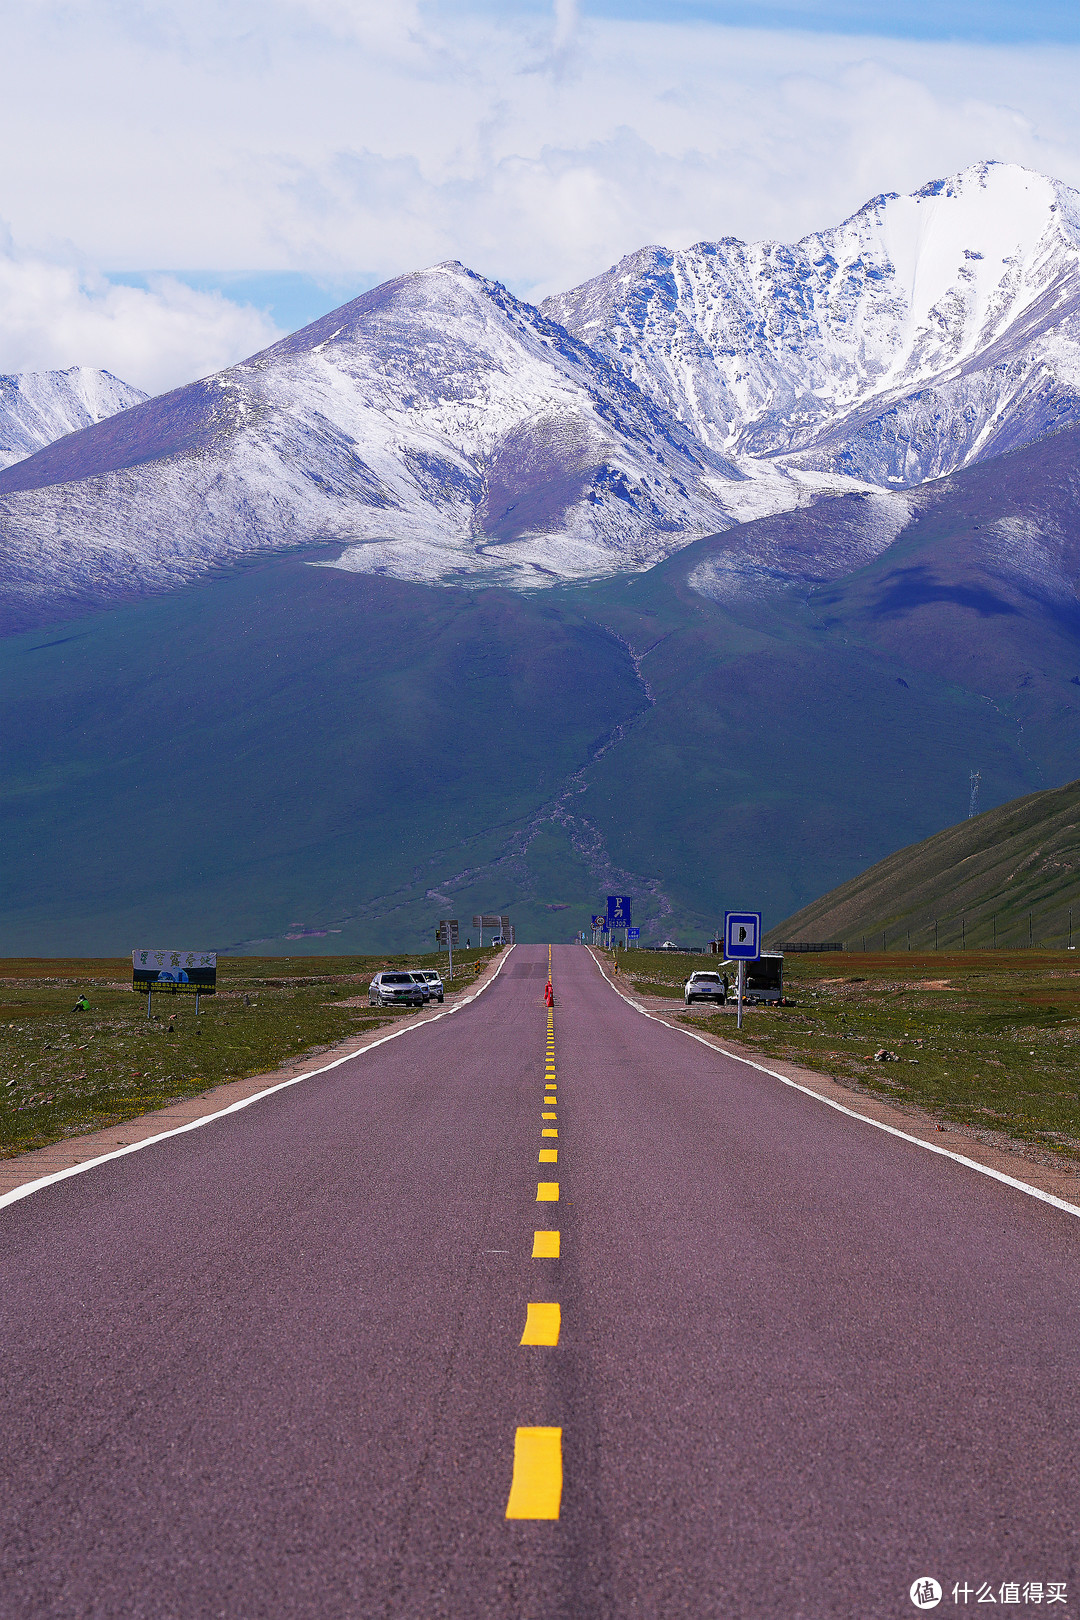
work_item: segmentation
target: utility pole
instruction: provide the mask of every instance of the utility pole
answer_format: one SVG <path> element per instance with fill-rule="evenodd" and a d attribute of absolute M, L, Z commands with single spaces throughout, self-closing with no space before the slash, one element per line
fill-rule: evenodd
<path fill-rule="evenodd" d="M 970 788 L 968 820 L 979 814 L 979 790 L 981 779 L 981 771 L 969 772 L 969 782 Z"/>

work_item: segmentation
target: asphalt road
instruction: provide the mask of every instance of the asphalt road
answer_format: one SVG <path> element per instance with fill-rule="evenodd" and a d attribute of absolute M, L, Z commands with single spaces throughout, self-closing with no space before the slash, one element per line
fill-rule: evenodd
<path fill-rule="evenodd" d="M 1080 1596 L 1077 1513 L 1080 1221 L 852 1119 L 631 1010 L 603 981 L 584 948 L 554 948 L 556 1105 L 544 1107 L 547 948 L 521 946 L 475 1004 L 227 1118 L 68 1179 L 0 1210 L 4 1486 L 0 1506 L 0 1615 L 37 1620 L 257 1620 L 712 1617 L 722 1620 L 864 1620 L 917 1613 L 907 1590 L 923 1574 L 946 1588 L 939 1611 L 1001 1612 L 1074 1615 Z M 518 1427 L 561 1430 L 563 1481 L 558 1520 L 506 1518 Z M 530 1304 L 558 1305 L 558 1344 L 521 1344 Z M 532 1258 L 534 1231 L 560 1231 L 560 1258 Z M 558 1181 L 559 1202 L 537 1202 L 538 1181 Z M 550 1337 L 552 1313 L 528 1315 Z"/>

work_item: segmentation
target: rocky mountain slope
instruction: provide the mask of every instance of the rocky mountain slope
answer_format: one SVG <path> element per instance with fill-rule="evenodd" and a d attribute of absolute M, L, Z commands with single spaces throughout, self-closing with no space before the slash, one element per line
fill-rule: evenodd
<path fill-rule="evenodd" d="M 318 545 L 335 550 L 336 566 L 421 581 L 477 579 L 526 586 L 644 568 L 700 535 L 728 526 L 753 499 L 754 481 L 679 425 L 613 365 L 506 291 L 455 263 L 388 282 L 241 365 L 133 408 L 60 441 L 0 474 L 3 592 L 17 623 L 64 604 L 174 586 L 223 561 L 258 550 Z M 810 478 L 780 504 L 809 498 Z"/>
<path fill-rule="evenodd" d="M 790 467 L 840 472 L 888 487 L 910 486 L 998 453 L 1080 418 L 1080 195 L 1069 187 L 1015 165 L 983 163 L 908 196 L 878 196 L 842 224 L 791 245 L 726 238 L 680 251 L 645 247 L 593 281 L 543 303 L 544 312 L 612 360 L 702 441 L 723 455 L 778 458 Z"/>
<path fill-rule="evenodd" d="M 646 248 L 599 279 L 536 309 L 455 263 L 390 281 L 242 364 L 73 432 L 0 471 L 0 626 L 25 625 L 126 596 L 166 590 L 252 552 L 306 549 L 313 562 L 415 582 L 504 584 L 520 590 L 644 571 L 706 536 L 731 532 L 696 583 L 709 595 L 838 577 L 889 548 L 934 500 L 939 476 L 992 459 L 1080 422 L 1080 194 L 1013 165 L 984 164 L 907 197 L 878 197 L 843 225 L 790 246 L 719 241 L 678 253 Z M 999 537 L 1017 571 L 1043 570 L 1058 540 L 1029 525 Z M 1060 506 L 1055 521 L 1069 529 L 1076 518 Z"/>
<path fill-rule="evenodd" d="M 107 418 L 146 399 L 145 393 L 120 381 L 107 371 L 75 366 L 65 370 L 0 376 L 0 469 L 22 460 L 58 439 Z"/>

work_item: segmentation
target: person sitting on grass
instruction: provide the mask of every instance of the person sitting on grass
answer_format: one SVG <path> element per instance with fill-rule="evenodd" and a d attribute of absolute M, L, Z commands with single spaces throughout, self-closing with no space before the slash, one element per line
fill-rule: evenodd
<path fill-rule="evenodd" d="M 74 1005 L 72 1011 L 85 1011 L 90 1010 L 90 1004 L 85 994 L 80 996 Z"/>

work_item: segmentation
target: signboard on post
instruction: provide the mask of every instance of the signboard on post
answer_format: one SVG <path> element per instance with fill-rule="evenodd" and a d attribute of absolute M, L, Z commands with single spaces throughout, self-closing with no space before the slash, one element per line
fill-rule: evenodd
<path fill-rule="evenodd" d="M 628 940 L 637 940 L 640 936 L 640 928 L 634 927 L 629 927 L 627 930 L 627 934 Z"/>
<path fill-rule="evenodd" d="M 473 927 L 479 930 L 480 942 L 481 947 L 483 943 L 483 932 L 485 928 L 489 930 L 494 934 L 502 934 L 504 939 L 510 928 L 510 919 L 499 914 L 473 915 L 472 922 Z"/>
<path fill-rule="evenodd" d="M 760 955 L 761 913 L 725 912 L 724 940 L 726 958 L 738 962 L 737 1028 L 741 1029 L 745 975 L 745 961 L 758 959 Z"/>
<path fill-rule="evenodd" d="M 760 955 L 761 913 L 725 912 L 724 938 L 725 942 L 725 954 L 729 960 L 756 960 Z"/>
<path fill-rule="evenodd" d="M 133 971 L 133 990 L 148 994 L 148 1018 L 151 1010 L 152 995 L 155 990 L 171 993 L 193 993 L 196 997 L 196 1012 L 201 994 L 216 994 L 216 952 L 198 952 L 144 949 L 132 951 Z"/>
<path fill-rule="evenodd" d="M 438 925 L 438 944 L 441 949 L 447 950 L 449 959 L 449 967 L 448 978 L 453 979 L 453 967 L 452 952 L 459 942 L 459 923 L 457 919 L 441 919 Z"/>
<path fill-rule="evenodd" d="M 607 900 L 607 919 L 608 927 L 612 931 L 630 926 L 631 921 L 632 897 L 626 896 L 616 896 L 608 895 Z"/>

